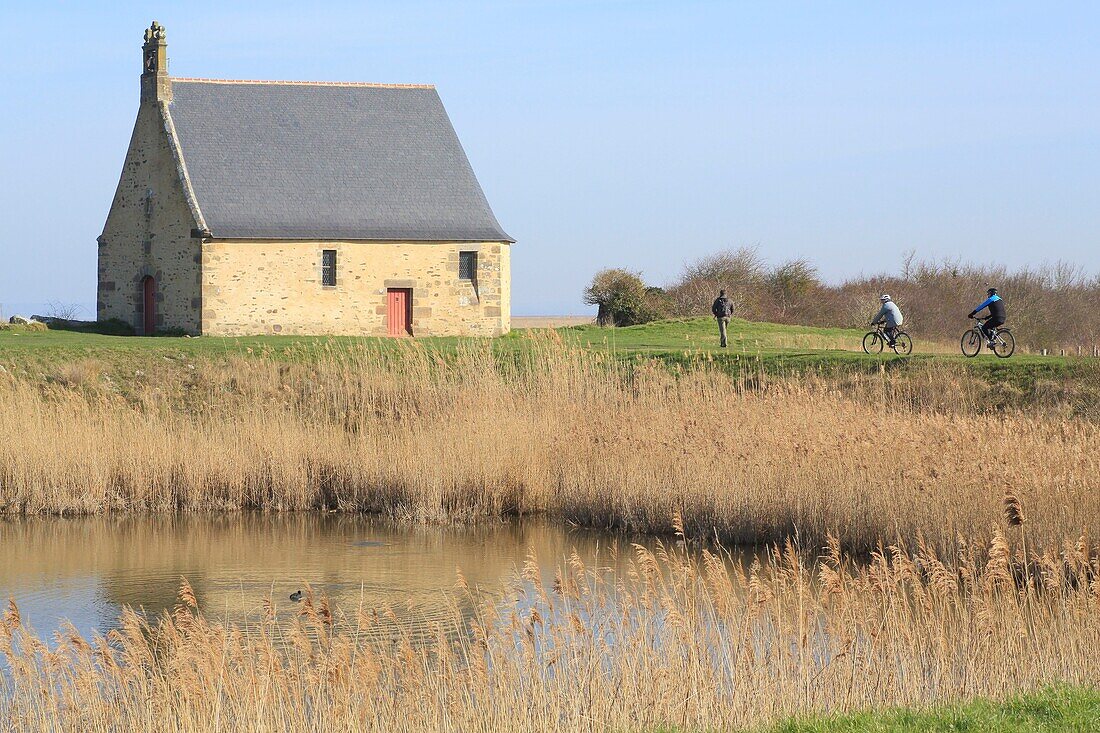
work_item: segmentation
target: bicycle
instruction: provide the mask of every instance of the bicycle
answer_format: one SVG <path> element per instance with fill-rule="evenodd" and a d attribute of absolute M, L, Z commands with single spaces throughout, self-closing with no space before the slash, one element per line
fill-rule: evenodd
<path fill-rule="evenodd" d="M 863 339 L 863 350 L 868 354 L 880 354 L 888 343 L 885 333 L 885 324 L 877 323 L 873 331 L 868 332 Z M 904 331 L 897 329 L 892 347 L 896 354 L 904 356 L 912 353 L 913 343 L 911 337 Z"/>
<path fill-rule="evenodd" d="M 969 358 L 977 356 L 981 349 L 984 342 L 998 358 L 1008 358 L 1014 353 L 1015 347 L 1014 338 L 1009 328 L 998 327 L 995 331 L 992 340 L 987 339 L 986 334 L 978 327 L 989 319 L 973 316 L 978 324 L 964 332 L 961 339 L 961 348 L 964 355 Z"/>

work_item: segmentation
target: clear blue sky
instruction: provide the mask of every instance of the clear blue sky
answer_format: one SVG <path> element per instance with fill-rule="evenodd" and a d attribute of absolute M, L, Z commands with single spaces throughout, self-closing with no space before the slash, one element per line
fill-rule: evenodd
<path fill-rule="evenodd" d="M 676 276 L 686 259 L 731 246 L 754 244 L 770 259 L 812 257 L 827 279 L 898 268 L 899 254 L 913 248 L 923 257 L 991 258 L 1014 267 L 1062 259 L 1100 270 L 1100 3 L 671 2 L 513 2 L 282 3 L 0 3 L 0 299 L 6 313 L 56 300 L 95 308 L 96 243 L 114 191 L 136 110 L 142 31 L 154 17 L 167 27 L 171 72 L 180 76 L 436 83 L 497 216 L 513 237 L 515 314 L 584 313 L 579 293 L 594 271 L 607 265 L 635 268 L 658 285 Z"/>

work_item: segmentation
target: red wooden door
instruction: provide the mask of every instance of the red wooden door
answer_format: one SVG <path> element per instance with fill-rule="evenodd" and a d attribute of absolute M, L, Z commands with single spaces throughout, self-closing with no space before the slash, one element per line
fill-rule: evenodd
<path fill-rule="evenodd" d="M 411 320 L 411 289 L 388 289 L 387 296 L 388 331 L 389 336 L 401 336 L 412 335 Z"/>
<path fill-rule="evenodd" d="M 142 279 L 143 293 L 143 331 L 144 335 L 153 335 L 156 329 L 155 308 L 155 279 L 149 275 Z"/>

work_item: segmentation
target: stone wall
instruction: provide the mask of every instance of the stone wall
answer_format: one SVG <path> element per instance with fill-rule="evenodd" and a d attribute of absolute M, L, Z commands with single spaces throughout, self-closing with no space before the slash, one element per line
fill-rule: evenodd
<path fill-rule="evenodd" d="M 190 235 L 197 224 L 186 198 L 165 125 L 161 103 L 152 100 L 141 103 L 120 179 L 99 244 L 97 315 L 99 320 L 116 318 L 131 324 L 141 333 L 143 317 L 142 279 L 147 276 L 154 276 L 156 285 L 156 323 L 158 329 L 176 329 L 198 334 L 201 324 L 200 243 Z"/>
<path fill-rule="evenodd" d="M 510 245 L 506 243 L 384 242 L 215 241 L 202 244 L 202 333 L 207 335 L 300 334 L 386 335 L 387 331 L 387 288 L 411 288 L 413 293 L 412 316 L 413 335 L 500 335 L 510 330 Z M 322 250 L 333 249 L 337 252 L 337 286 L 322 286 Z M 478 251 L 477 278 L 472 281 L 459 280 L 459 251 Z"/>

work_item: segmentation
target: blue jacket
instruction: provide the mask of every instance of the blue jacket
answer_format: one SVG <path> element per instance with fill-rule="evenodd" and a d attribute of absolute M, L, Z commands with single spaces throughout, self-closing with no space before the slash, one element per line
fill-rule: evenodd
<path fill-rule="evenodd" d="M 973 310 L 969 315 L 973 316 L 988 306 L 990 315 L 991 320 L 999 320 L 1003 322 L 1005 319 L 1005 308 L 1003 300 L 996 294 L 989 297 Z"/>

